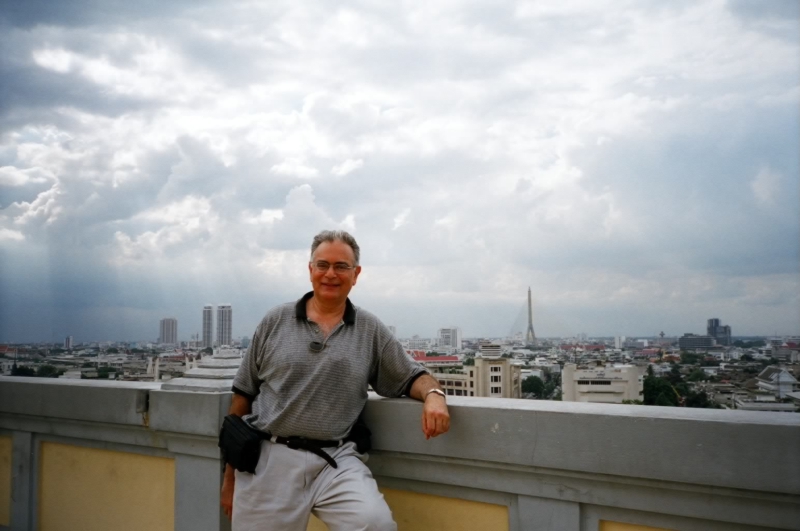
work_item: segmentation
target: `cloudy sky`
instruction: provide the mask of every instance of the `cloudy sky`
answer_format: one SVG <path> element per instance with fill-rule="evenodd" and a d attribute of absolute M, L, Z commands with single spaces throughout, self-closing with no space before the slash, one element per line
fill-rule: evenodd
<path fill-rule="evenodd" d="M 299 297 L 309 286 L 306 263 L 311 236 L 323 228 L 347 228 L 361 242 L 364 271 L 350 298 L 398 328 L 398 335 L 430 337 L 441 327 L 458 324 L 466 337 L 506 335 L 523 327 L 527 287 L 532 287 L 538 336 L 704 333 L 706 319 L 717 316 L 737 334 L 800 334 L 800 3 L 794 1 L 511 1 L 337 2 L 71 1 L 1 1 L 0 27 L 0 342 L 60 341 L 69 333 L 79 341 L 157 339 L 159 318 L 177 316 L 181 340 L 200 332 L 202 304 L 232 303 L 235 337 L 249 336 L 269 306 Z"/>

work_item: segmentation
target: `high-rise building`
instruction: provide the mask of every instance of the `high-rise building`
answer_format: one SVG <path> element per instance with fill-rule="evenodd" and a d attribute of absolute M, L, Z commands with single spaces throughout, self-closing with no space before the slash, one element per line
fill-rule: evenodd
<path fill-rule="evenodd" d="M 64 343 L 64 346 L 65 350 L 72 350 L 73 348 L 73 336 L 69 335 L 71 336 L 66 336 Z"/>
<path fill-rule="evenodd" d="M 462 336 L 460 328 L 453 325 L 452 327 L 439 329 L 438 334 L 438 346 L 440 347 L 458 350 L 461 350 L 462 346 Z"/>
<path fill-rule="evenodd" d="M 389 330 L 395 338 L 397 336 L 396 327 L 397 326 L 392 325 L 388 325 L 388 328 Z"/>
<path fill-rule="evenodd" d="M 205 305 L 203 309 L 202 325 L 202 348 L 209 348 L 213 347 L 213 313 L 214 309 L 213 305 Z"/>
<path fill-rule="evenodd" d="M 232 309 L 230 304 L 220 304 L 217 308 L 217 345 L 219 347 L 232 345 Z"/>
<path fill-rule="evenodd" d="M 160 322 L 160 326 L 159 343 L 166 344 L 177 344 L 177 318 L 163 318 Z"/>
<path fill-rule="evenodd" d="M 731 345 L 731 327 L 727 325 L 721 325 L 719 318 L 713 318 L 707 320 L 707 335 L 716 339 L 717 344 L 727 346 Z"/>
<path fill-rule="evenodd" d="M 526 335 L 526 339 L 527 343 L 532 344 L 536 343 L 536 338 L 533 326 L 532 305 L 532 301 L 531 290 L 529 286 L 528 293 L 528 326 Z"/>

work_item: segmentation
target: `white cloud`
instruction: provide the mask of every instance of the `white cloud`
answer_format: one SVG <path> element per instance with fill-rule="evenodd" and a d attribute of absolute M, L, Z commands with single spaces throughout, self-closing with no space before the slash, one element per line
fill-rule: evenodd
<path fill-rule="evenodd" d="M 20 169 L 13 166 L 4 166 L 0 168 L 0 186 L 22 186 L 31 183 L 42 183 L 53 180 L 55 177 L 52 173 L 40 168 L 34 168 Z"/>
<path fill-rule="evenodd" d="M 25 239 L 24 235 L 21 232 L 5 228 L 0 228 L 0 242 L 5 241 L 21 241 Z"/>
<path fill-rule="evenodd" d="M 396 230 L 405 224 L 411 211 L 411 208 L 407 208 L 402 211 L 395 217 L 393 221 L 394 225 L 393 224 L 392 230 Z"/>
<path fill-rule="evenodd" d="M 331 170 L 331 174 L 338 176 L 344 176 L 362 167 L 363 165 L 363 159 L 352 160 L 354 159 L 347 159 L 342 163 L 333 167 Z"/>
<path fill-rule="evenodd" d="M 772 204 L 777 199 L 781 188 L 782 174 L 773 171 L 768 167 L 763 167 L 750 184 L 751 189 L 757 202 L 761 205 L 766 206 Z"/>
<path fill-rule="evenodd" d="M 286 159 L 281 163 L 272 166 L 270 170 L 273 174 L 284 175 L 300 178 L 314 178 L 319 174 L 317 169 L 307 165 L 299 159 Z"/>
<path fill-rule="evenodd" d="M 42 67 L 53 70 L 59 73 L 69 73 L 74 62 L 74 54 L 62 49 L 42 49 L 40 50 L 35 50 L 32 55 L 35 62 Z"/>

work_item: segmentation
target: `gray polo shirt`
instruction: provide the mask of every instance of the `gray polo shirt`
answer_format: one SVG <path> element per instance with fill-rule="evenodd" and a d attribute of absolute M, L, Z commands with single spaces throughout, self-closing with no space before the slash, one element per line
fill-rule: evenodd
<path fill-rule="evenodd" d="M 258 429 L 279 436 L 300 436 L 316 439 L 333 440 L 345 438 L 366 403 L 368 383 L 381 396 L 397 397 L 407 394 L 413 380 L 427 371 L 407 355 L 398 341 L 376 316 L 354 305 L 347 299 L 343 319 L 326 339 L 317 324 L 307 318 L 306 302 L 314 293 L 310 292 L 298 301 L 277 306 L 268 312 L 256 329 L 253 339 L 234 380 L 233 391 L 252 399 L 252 413 L 243 418 Z M 320 352 L 313 352 L 309 344 L 315 340 L 324 345 Z"/>

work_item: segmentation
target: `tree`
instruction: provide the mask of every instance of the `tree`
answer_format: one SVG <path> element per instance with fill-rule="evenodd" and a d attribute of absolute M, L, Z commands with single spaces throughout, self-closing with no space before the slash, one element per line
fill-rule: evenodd
<path fill-rule="evenodd" d="M 670 400 L 668 395 L 663 392 L 659 393 L 655 401 L 654 405 L 659 406 L 673 406 L 677 405 Z"/>
<path fill-rule="evenodd" d="M 545 389 L 545 384 L 542 379 L 537 376 L 528 376 L 522 383 L 522 392 L 527 394 L 528 393 L 533 394 L 537 398 L 543 398 Z"/>
<path fill-rule="evenodd" d="M 717 407 L 715 403 L 709 399 L 707 393 L 703 391 L 698 392 L 690 391 L 686 398 L 686 407 L 697 408 L 715 408 Z"/>
<path fill-rule="evenodd" d="M 63 371 L 52 365 L 46 364 L 39 367 L 36 372 L 36 376 L 40 377 L 44 377 L 57 378 Z"/>
<path fill-rule="evenodd" d="M 119 353 L 119 351 L 117 348 L 113 347 L 110 348 L 106 350 L 107 353 Z"/>
<path fill-rule="evenodd" d="M 475 365 L 475 361 L 473 357 L 468 357 L 464 360 L 463 365 L 466 366 L 473 366 Z"/>
<path fill-rule="evenodd" d="M 677 365 L 672 365 L 669 373 L 664 378 L 673 386 L 683 381 L 679 366 Z"/>
<path fill-rule="evenodd" d="M 103 379 L 108 379 L 109 375 L 109 373 L 117 371 L 113 368 L 109 367 L 99 367 L 97 370 L 98 374 L 98 378 Z"/>
<path fill-rule="evenodd" d="M 702 357 L 702 356 L 695 353 L 690 353 L 682 351 L 680 356 L 681 358 L 681 364 L 694 365 L 698 364 Z"/>
<path fill-rule="evenodd" d="M 36 374 L 34 369 L 30 367 L 24 366 L 19 366 L 13 365 L 11 372 L 11 376 L 21 376 L 32 377 Z"/>
<path fill-rule="evenodd" d="M 209 347 L 207 347 L 200 351 L 203 353 L 209 354 L 213 354 L 213 348 Z"/>
<path fill-rule="evenodd" d="M 709 379 L 706 373 L 701 369 L 694 369 L 686 379 L 690 382 L 704 381 Z"/>
<path fill-rule="evenodd" d="M 678 406 L 678 394 L 669 382 L 663 378 L 653 377 L 647 377 L 644 379 L 643 402 L 647 405 L 672 406 Z"/>

